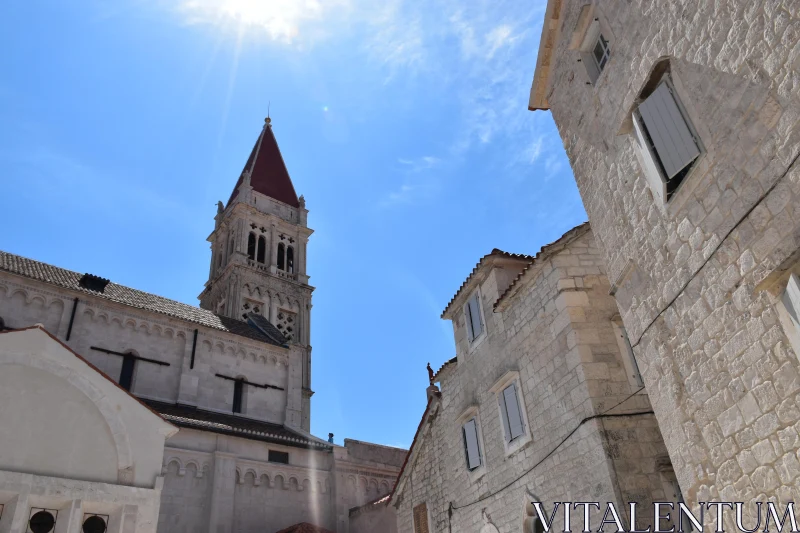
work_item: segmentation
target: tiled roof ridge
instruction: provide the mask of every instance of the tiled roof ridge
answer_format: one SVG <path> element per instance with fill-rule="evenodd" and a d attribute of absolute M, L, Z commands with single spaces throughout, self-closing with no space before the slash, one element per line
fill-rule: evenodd
<path fill-rule="evenodd" d="M 545 256 L 558 251 L 554 248 L 561 246 L 559 250 L 577 238 L 583 235 L 587 231 L 591 229 L 588 221 L 587 221 L 569 230 L 556 240 L 551 243 L 544 245 L 531 261 L 512 281 L 508 287 L 493 305 L 493 310 L 497 309 L 505 299 L 511 295 L 517 285 L 530 270 L 532 266 L 536 265 L 543 260 Z"/>
<path fill-rule="evenodd" d="M 447 305 L 442 313 L 440 318 L 443 318 L 462 291 L 470 282 L 473 277 L 482 265 L 485 260 L 494 257 L 500 257 L 510 259 L 524 260 L 529 261 L 533 260 L 533 256 L 508 252 L 501 250 L 497 248 L 493 248 L 489 254 L 482 256 L 465 280 L 458 289 Z"/>
<path fill-rule="evenodd" d="M 138 309 L 150 311 L 202 326 L 278 346 L 281 346 L 271 338 L 258 331 L 256 337 L 254 329 L 246 322 L 233 318 L 222 316 L 205 309 L 134 288 L 112 282 L 108 283 L 104 292 L 97 292 L 80 286 L 79 281 L 84 274 L 23 256 L 0 250 L 0 270 L 89 295 Z M 227 321 L 247 329 L 252 334 L 248 335 L 231 330 L 223 324 Z M 121 292 L 129 291 L 131 299 L 110 296 L 116 290 Z M 176 306 L 176 312 L 171 312 L 160 307 Z M 146 299 L 157 305 L 147 305 Z M 214 317 L 219 321 L 219 325 L 214 323 Z M 186 311 L 182 315 L 178 311 Z"/>

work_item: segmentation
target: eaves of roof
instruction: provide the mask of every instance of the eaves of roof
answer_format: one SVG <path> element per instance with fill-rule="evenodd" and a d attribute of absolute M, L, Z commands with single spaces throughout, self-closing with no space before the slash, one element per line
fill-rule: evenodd
<path fill-rule="evenodd" d="M 532 260 L 515 278 L 504 292 L 493 305 L 493 311 L 500 311 L 504 309 L 504 302 L 508 301 L 517 291 L 521 284 L 521 280 L 536 266 L 542 263 L 544 260 L 562 249 L 574 240 L 583 235 L 591 229 L 588 221 L 573 228 L 568 231 L 555 241 L 542 247 L 540 251 L 534 256 Z"/>
<path fill-rule="evenodd" d="M 547 90 L 550 76 L 553 51 L 558 41 L 560 30 L 560 18 L 563 7 L 562 0 L 548 0 L 547 4 L 539 46 L 536 66 L 529 99 L 528 109 L 532 111 L 537 110 L 549 110 L 549 106 Z"/>
<path fill-rule="evenodd" d="M 441 315 L 441 318 L 445 319 L 454 303 L 458 298 L 462 292 L 472 281 L 481 268 L 490 261 L 498 258 L 525 261 L 529 261 L 533 260 L 533 256 L 522 254 L 516 254 L 503 251 L 496 248 L 489 253 L 483 256 L 478 262 L 464 282 L 461 285 L 455 294 L 448 303 Z"/>

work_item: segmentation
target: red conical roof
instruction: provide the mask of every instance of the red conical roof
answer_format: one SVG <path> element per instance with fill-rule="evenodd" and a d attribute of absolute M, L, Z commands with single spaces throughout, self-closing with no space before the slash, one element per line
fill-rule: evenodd
<path fill-rule="evenodd" d="M 291 206 L 299 208 L 299 201 L 270 125 L 268 118 L 256 142 L 244 168 L 242 174 L 247 171 L 251 173 L 250 183 L 254 190 Z M 228 202 L 228 206 L 238 194 L 238 189 L 242 182 L 244 176 L 240 175 Z"/>

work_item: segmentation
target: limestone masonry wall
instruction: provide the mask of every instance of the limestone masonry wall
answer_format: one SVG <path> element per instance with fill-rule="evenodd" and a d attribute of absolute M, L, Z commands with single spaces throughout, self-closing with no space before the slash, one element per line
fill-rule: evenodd
<path fill-rule="evenodd" d="M 610 59 L 594 85 L 586 83 L 579 51 L 569 44 L 579 24 L 582 2 L 549 2 L 560 7 L 559 36 L 552 55 L 548 99 L 596 237 L 664 439 L 682 491 L 688 502 L 773 500 L 783 505 L 797 498 L 800 467 L 800 377 L 791 322 L 782 322 L 780 298 L 789 272 L 796 269 L 800 237 L 800 168 L 796 161 L 800 146 L 800 3 L 792 0 L 759 2 L 732 0 L 718 2 L 629 0 L 605 0 L 595 4 L 594 13 L 610 43 Z M 661 69 L 667 65 L 676 92 L 705 150 L 667 206 L 654 199 L 637 157 L 629 118 L 658 61 Z"/>

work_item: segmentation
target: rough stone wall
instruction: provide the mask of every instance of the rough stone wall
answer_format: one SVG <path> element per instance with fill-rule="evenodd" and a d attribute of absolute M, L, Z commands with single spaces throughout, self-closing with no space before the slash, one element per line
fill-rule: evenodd
<path fill-rule="evenodd" d="M 366 510 L 350 516 L 350 526 L 349 533 L 397 533 L 397 522 L 395 510 L 391 505 L 381 504 L 377 504 L 375 509 Z"/>
<path fill-rule="evenodd" d="M 401 494 L 395 493 L 393 504 L 397 511 L 397 531 L 414 533 L 413 520 L 413 508 L 422 503 L 426 503 L 430 521 L 431 532 L 448 531 L 447 527 L 448 491 L 447 482 L 448 478 L 446 471 L 449 466 L 440 460 L 442 443 L 435 421 L 424 430 L 418 437 L 417 446 L 414 450 L 414 456 L 413 463 L 408 464 L 404 473 L 405 484 Z"/>
<path fill-rule="evenodd" d="M 800 225 L 800 168 L 791 165 L 800 149 L 800 3 L 789 1 L 752 2 L 743 0 L 722 2 L 611 0 L 597 3 L 596 13 L 610 28 L 611 57 L 595 86 L 585 84 L 578 51 L 567 47 L 576 26 L 582 3 L 562 2 L 560 39 L 552 59 L 549 102 L 611 279 L 618 286 L 616 297 L 685 498 L 689 501 L 749 501 L 773 498 L 782 505 L 797 497 L 800 387 L 798 360 L 779 321 L 774 293 L 756 288 L 797 251 Z M 706 151 L 665 210 L 655 203 L 634 152 L 634 142 L 625 125 L 637 97 L 658 59 L 668 57 L 677 91 Z"/>
<path fill-rule="evenodd" d="M 404 478 L 398 506 L 398 531 L 412 533 L 411 509 L 426 497 L 436 531 L 477 531 L 483 522 L 482 512 L 485 508 L 491 522 L 502 531 L 521 531 L 525 503 L 539 497 L 549 509 L 557 501 L 612 501 L 622 510 L 626 501 L 637 501 L 644 505 L 664 496 L 658 464 L 669 462 L 645 393 L 636 394 L 628 379 L 612 325 L 617 310 L 602 268 L 602 258 L 590 232 L 584 232 L 553 254 L 544 254 L 515 285 L 516 293 L 501 303 L 496 313 L 491 310 L 507 283 L 490 272 L 480 286 L 487 327 L 487 337 L 471 350 L 466 340 L 463 310 L 457 309 L 453 315 L 459 362 L 441 372 L 441 407 L 418 451 L 419 457 Z M 510 371 L 517 372 L 531 439 L 507 452 L 496 394 L 489 389 Z M 471 473 L 466 467 L 460 416 L 472 407 L 476 410 L 484 464 Z M 582 424 L 584 418 L 613 409 L 611 413 L 637 413 L 631 416 L 595 419 Z M 574 428 L 578 430 L 559 447 L 557 453 L 546 457 Z M 573 519 L 581 523 L 580 510 L 572 512 Z M 454 506 L 452 519 L 447 517 L 450 501 Z M 477 287 L 469 287 L 465 298 Z"/>

